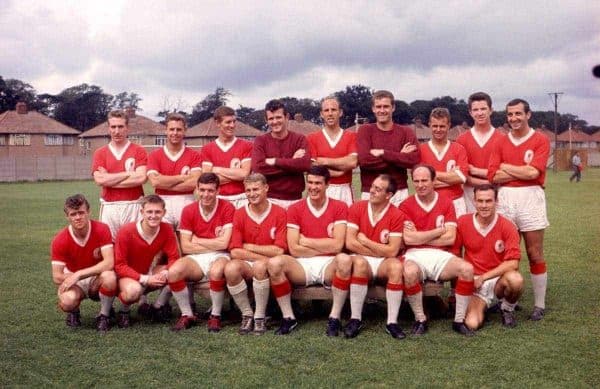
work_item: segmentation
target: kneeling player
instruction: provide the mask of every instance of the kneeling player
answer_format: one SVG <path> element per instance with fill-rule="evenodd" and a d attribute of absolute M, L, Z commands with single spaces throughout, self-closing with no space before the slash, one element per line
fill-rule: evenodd
<path fill-rule="evenodd" d="M 393 338 L 402 339 L 406 336 L 397 323 L 398 315 L 402 300 L 403 290 L 403 266 L 397 255 L 402 246 L 402 233 L 404 217 L 401 211 L 391 205 L 390 200 L 397 190 L 396 181 L 388 175 L 380 175 L 372 182 L 369 199 L 355 203 L 349 210 L 346 238 L 346 247 L 353 255 L 340 254 L 335 258 L 338 263 L 338 273 L 343 273 L 342 269 L 349 271 L 352 266 L 352 278 L 343 280 L 334 277 L 333 290 L 340 288 L 350 292 L 351 319 L 344 330 L 344 335 L 349 338 L 356 337 L 363 327 L 362 311 L 367 292 L 369 280 L 386 281 L 386 296 L 388 311 L 386 330 Z M 327 335 L 337 335 L 341 308 L 336 312 L 332 312 L 329 321 Z"/>
<path fill-rule="evenodd" d="M 453 330 L 463 335 L 470 336 L 474 334 L 464 323 L 465 314 L 473 291 L 473 268 L 471 264 L 453 255 L 450 251 L 455 241 L 456 233 L 456 220 L 454 206 L 451 200 L 434 191 L 435 169 L 427 165 L 418 165 L 411 171 L 416 194 L 410 197 L 399 206 L 406 216 L 403 232 L 403 237 L 407 250 L 405 254 L 404 273 L 405 289 L 409 303 L 415 316 L 415 321 L 412 331 L 412 335 L 423 335 L 427 330 L 427 323 L 423 308 L 421 283 L 427 279 L 435 281 L 448 281 L 458 277 L 456 285 L 456 306 L 454 322 L 452 326 Z"/>
<path fill-rule="evenodd" d="M 203 173 L 198 180 L 197 187 L 198 201 L 185 207 L 182 212 L 180 224 L 181 249 L 185 256 L 177 260 L 169 269 L 168 276 L 170 288 L 182 314 L 171 330 L 178 331 L 191 327 L 197 320 L 193 313 L 189 298 L 188 286 L 185 282 L 209 281 L 210 293 L 212 303 L 211 314 L 208 323 L 208 332 L 218 332 L 221 328 L 221 311 L 224 299 L 225 289 L 224 269 L 229 257 L 225 251 L 229 244 L 231 238 L 234 207 L 230 202 L 217 198 L 219 187 L 219 177 L 214 173 Z"/>
<path fill-rule="evenodd" d="M 139 301 L 142 295 L 148 292 L 165 286 L 167 282 L 167 270 L 165 265 L 154 265 L 163 255 L 167 257 L 167 263 L 171 265 L 178 257 L 178 250 L 176 236 L 170 224 L 162 221 L 165 211 L 165 204 L 163 199 L 157 195 L 149 195 L 142 198 L 141 207 L 141 221 L 126 224 L 119 230 L 116 240 L 115 271 L 119 278 L 118 282 L 120 291 L 119 296 L 122 306 L 118 316 L 118 326 L 125 329 L 131 325 L 129 317 L 130 305 Z"/>
<path fill-rule="evenodd" d="M 523 279 L 518 270 L 520 257 L 519 236 L 516 227 L 507 219 L 496 212 L 497 190 L 491 183 L 474 187 L 474 194 L 476 213 L 462 216 L 458 221 L 457 238 L 455 246 L 458 250 L 464 248 L 464 258 L 473 265 L 475 276 L 474 281 L 475 291 L 467 309 L 465 324 L 474 331 L 483 325 L 486 308 L 489 308 L 496 298 L 501 300 L 502 324 L 507 327 L 516 327 L 516 320 L 514 314 L 514 308 L 523 290 Z"/>
<path fill-rule="evenodd" d="M 58 288 L 59 307 L 67 313 L 66 324 L 70 327 L 77 327 L 81 325 L 80 319 L 79 306 L 82 300 L 87 297 L 101 302 L 100 314 L 96 317 L 96 328 L 100 331 L 107 331 L 110 327 L 109 317 L 116 290 L 116 278 L 113 269 L 114 260 L 112 239 L 109 227 L 103 223 L 90 220 L 89 202 L 83 195 L 77 194 L 66 199 L 64 209 L 69 225 L 58 233 L 53 240 L 51 245 L 52 277 Z"/>
<path fill-rule="evenodd" d="M 235 211 L 233 226 L 233 231 L 230 245 L 231 259 L 225 266 L 225 276 L 229 292 L 242 313 L 242 323 L 239 330 L 239 334 L 247 334 L 252 331 L 257 335 L 263 335 L 266 331 L 265 315 L 268 301 L 270 284 L 267 272 L 267 260 L 272 257 L 283 254 L 287 249 L 286 236 L 286 213 L 284 209 L 268 201 L 267 197 L 268 189 L 266 177 L 259 173 L 253 173 L 244 179 L 245 194 L 249 204 Z M 256 309 L 253 313 L 249 300 L 246 282 L 252 280 Z"/>
<path fill-rule="evenodd" d="M 306 286 L 318 284 L 330 284 L 335 270 L 333 259 L 343 248 L 346 229 L 347 207 L 344 203 L 338 200 L 331 199 L 326 196 L 326 191 L 330 176 L 328 169 L 322 166 L 313 166 L 307 174 L 308 197 L 290 206 L 287 217 L 287 242 L 291 256 L 287 255 L 282 255 L 271 258 L 268 262 L 268 270 L 272 289 L 282 313 L 283 318 L 280 328 L 276 331 L 276 335 L 285 335 L 292 331 L 298 325 L 291 305 L 292 284 L 300 286 Z"/>

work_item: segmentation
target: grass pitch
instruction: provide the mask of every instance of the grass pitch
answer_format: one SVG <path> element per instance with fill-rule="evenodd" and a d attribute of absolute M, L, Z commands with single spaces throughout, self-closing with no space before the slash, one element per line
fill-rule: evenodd
<path fill-rule="evenodd" d="M 451 332 L 451 319 L 432 321 L 428 335 L 418 339 L 394 340 L 383 331 L 385 306 L 375 307 L 375 314 L 367 315 L 367 327 L 356 340 L 325 337 L 326 313 L 315 318 L 302 320 L 298 330 L 288 337 L 276 337 L 271 332 L 261 337 L 237 335 L 238 322 L 228 322 L 220 334 L 208 334 L 204 323 L 182 333 L 171 333 L 169 326 L 137 322 L 128 330 L 113 329 L 102 337 L 92 327 L 99 305 L 88 301 L 82 304 L 82 328 L 72 331 L 64 326 L 64 315 L 57 309 L 55 288 L 50 278 L 49 245 L 54 234 L 65 225 L 62 208 L 65 196 L 82 192 L 93 202 L 93 214 L 97 215 L 98 188 L 90 182 L 63 182 L 0 184 L 0 310 L 1 316 L 0 387 L 29 386 L 114 386 L 303 387 L 383 387 L 400 385 L 411 387 L 534 387 L 598 387 L 600 383 L 600 226 L 600 170 L 587 169 L 580 184 L 568 184 L 569 172 L 547 173 L 547 197 L 551 227 L 546 231 L 545 250 L 549 270 L 548 309 L 543 321 L 535 323 L 526 320 L 532 308 L 532 296 L 527 260 L 520 263 L 527 282 L 522 302 L 523 311 L 517 312 L 518 328 L 510 330 L 502 328 L 498 314 L 474 338 L 466 339 Z M 407 330 L 411 324 L 402 319 L 399 323 Z"/>

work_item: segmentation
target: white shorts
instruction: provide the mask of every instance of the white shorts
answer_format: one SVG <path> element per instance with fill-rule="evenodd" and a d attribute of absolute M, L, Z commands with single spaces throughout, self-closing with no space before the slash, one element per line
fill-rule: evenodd
<path fill-rule="evenodd" d="M 373 278 L 377 278 L 377 275 L 378 269 L 385 258 L 383 257 L 375 257 L 363 255 L 362 257 L 367 261 L 370 267 L 373 277 Z"/>
<path fill-rule="evenodd" d="M 474 199 L 474 187 L 465 184 L 463 187 L 463 198 L 465 203 L 466 209 L 466 213 L 474 213 L 476 210 Z"/>
<path fill-rule="evenodd" d="M 474 295 L 478 297 L 483 300 L 486 304 L 488 308 L 496 302 L 497 298 L 495 294 L 495 288 L 496 284 L 500 277 L 494 277 L 496 278 L 489 279 L 483 282 L 483 283 L 479 289 L 475 290 Z"/>
<path fill-rule="evenodd" d="M 390 199 L 390 203 L 396 207 L 397 207 L 409 196 L 408 189 L 399 189 Z M 369 200 L 370 198 L 370 193 L 368 192 L 362 192 L 361 195 L 361 200 Z"/>
<path fill-rule="evenodd" d="M 342 201 L 350 207 L 353 203 L 353 192 L 350 184 L 329 184 L 329 185 L 326 191 L 327 197 Z"/>
<path fill-rule="evenodd" d="M 272 203 L 281 207 L 286 210 L 292 205 L 301 200 L 302 199 L 294 200 L 287 200 L 271 198 L 268 198 L 268 200 Z"/>
<path fill-rule="evenodd" d="M 83 292 L 86 298 L 90 298 L 90 293 L 89 295 L 91 285 L 95 282 L 98 277 L 96 276 L 91 276 L 84 279 L 79 280 L 75 285 L 79 287 Z M 68 270 L 67 271 L 66 266 L 63 271 L 64 274 L 71 274 L 73 273 Z"/>
<path fill-rule="evenodd" d="M 527 187 L 500 187 L 498 195 L 498 203 L 497 208 L 498 212 L 513 222 L 517 227 L 519 231 L 533 231 L 545 229 L 549 226 L 546 210 L 546 203 L 544 190 L 539 186 L 531 186 Z"/>
<path fill-rule="evenodd" d="M 313 257 L 300 257 L 296 259 L 301 266 L 304 270 L 306 278 L 306 286 L 316 285 L 317 284 L 324 285 L 325 271 L 327 267 L 333 260 L 335 256 L 317 256 Z"/>
<path fill-rule="evenodd" d="M 437 282 L 440 275 L 450 259 L 455 256 L 451 253 L 440 249 L 428 248 L 411 248 L 413 249 L 408 249 L 404 255 L 405 260 L 414 262 L 418 265 L 422 273 L 423 278 L 420 280 L 423 281 L 429 279 Z"/>
<path fill-rule="evenodd" d="M 220 199 L 222 199 L 228 201 L 237 209 L 241 208 L 248 204 L 248 201 L 245 193 L 240 193 L 242 194 L 230 195 L 222 195 L 216 196 Z"/>
<path fill-rule="evenodd" d="M 216 252 L 211 252 L 199 254 L 187 255 L 191 259 L 196 262 L 201 269 L 204 277 L 197 282 L 204 282 L 208 281 L 208 277 L 209 271 L 213 263 L 219 258 L 225 257 L 228 261 L 230 258 L 227 252 L 214 251 Z"/>
<path fill-rule="evenodd" d="M 175 229 L 177 229 L 179 225 L 181 213 L 184 207 L 194 202 L 195 199 L 193 194 L 188 194 L 186 195 L 163 195 L 159 196 L 165 201 L 165 206 L 166 212 L 163 218 L 163 221 L 172 224 Z"/>
<path fill-rule="evenodd" d="M 99 217 L 100 221 L 108 225 L 111 231 L 112 236 L 115 240 L 118 231 L 124 224 L 137 221 L 141 218 L 140 209 L 141 211 L 141 205 L 140 200 L 107 202 L 101 199 L 100 202 L 100 208 Z"/>
<path fill-rule="evenodd" d="M 458 198 L 453 200 L 454 207 L 456 215 L 457 218 L 465 214 L 466 214 L 466 205 L 464 199 L 464 197 L 460 197 Z"/>

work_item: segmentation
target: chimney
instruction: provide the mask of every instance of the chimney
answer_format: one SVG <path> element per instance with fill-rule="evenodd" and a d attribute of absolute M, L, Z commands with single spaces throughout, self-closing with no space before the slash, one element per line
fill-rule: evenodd
<path fill-rule="evenodd" d="M 136 111 L 134 107 L 127 107 L 125 110 L 125 112 L 128 118 L 132 118 L 136 117 Z"/>
<path fill-rule="evenodd" d="M 302 122 L 304 121 L 302 113 L 296 113 L 294 116 L 294 120 L 297 122 Z"/>
<path fill-rule="evenodd" d="M 24 102 L 18 102 L 16 105 L 16 112 L 19 114 L 27 114 L 28 112 L 27 104 Z"/>

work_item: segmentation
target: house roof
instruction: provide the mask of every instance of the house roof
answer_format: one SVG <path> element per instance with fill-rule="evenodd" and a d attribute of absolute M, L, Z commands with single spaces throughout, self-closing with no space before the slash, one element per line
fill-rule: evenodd
<path fill-rule="evenodd" d="M 165 135 L 165 127 L 161 124 L 141 115 L 134 114 L 129 117 L 129 131 L 128 135 L 146 135 L 150 136 L 155 135 Z M 109 136 L 108 127 L 108 122 L 104 120 L 104 122 L 84 132 L 80 136 L 81 138 L 100 137 L 105 137 Z"/>
<path fill-rule="evenodd" d="M 219 136 L 219 129 L 214 119 L 210 118 L 188 129 L 186 135 L 187 138 L 202 137 L 215 137 L 215 138 Z M 254 137 L 264 134 L 257 129 L 237 120 L 236 124 L 236 129 L 235 134 L 239 137 Z"/>
<path fill-rule="evenodd" d="M 590 135 L 590 140 L 598 142 L 600 142 L 600 130 L 597 131 Z"/>
<path fill-rule="evenodd" d="M 431 139 L 431 130 L 428 126 L 423 125 L 412 124 L 408 126 L 413 129 L 418 140 L 419 139 Z"/>
<path fill-rule="evenodd" d="M 544 135 L 552 142 L 554 142 L 555 138 L 555 136 L 554 132 L 545 128 L 544 128 L 541 127 L 536 130 Z"/>
<path fill-rule="evenodd" d="M 579 130 L 570 129 L 557 135 L 557 140 L 563 142 L 587 142 L 592 141 L 591 136 Z"/>
<path fill-rule="evenodd" d="M 311 133 L 322 130 L 320 126 L 309 121 L 301 119 L 302 120 L 288 120 L 288 130 L 305 135 L 305 136 Z"/>
<path fill-rule="evenodd" d="M 9 134 L 48 134 L 79 135 L 80 132 L 36 111 L 28 111 L 25 113 L 19 113 L 15 110 L 11 111 L 6 111 L 0 115 L 0 133 Z"/>
<path fill-rule="evenodd" d="M 448 134 L 448 139 L 452 141 L 455 141 L 458 137 L 461 134 L 470 130 L 470 127 L 465 127 L 461 125 L 457 125 L 449 129 Z"/>

